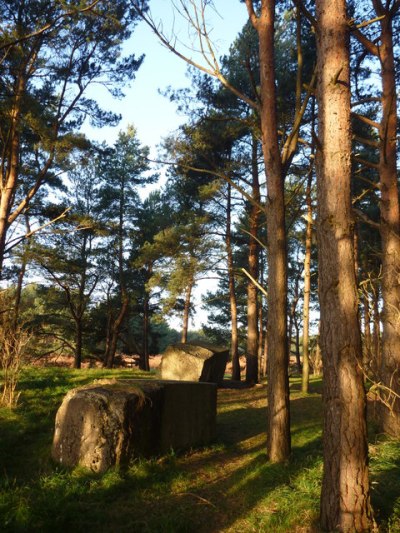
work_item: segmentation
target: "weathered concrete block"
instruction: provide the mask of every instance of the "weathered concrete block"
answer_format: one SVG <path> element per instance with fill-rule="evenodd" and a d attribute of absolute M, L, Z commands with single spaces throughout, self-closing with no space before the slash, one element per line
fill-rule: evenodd
<path fill-rule="evenodd" d="M 55 431 L 52 449 L 52 456 L 57 462 L 70 467 L 80 465 L 97 472 L 103 472 L 113 465 L 128 463 L 131 458 L 140 456 L 149 457 L 165 453 L 172 449 L 181 450 L 207 445 L 215 439 L 216 427 L 216 386 L 212 384 L 183 382 L 140 380 L 102 380 L 92 385 L 71 390 L 65 397 L 56 415 Z"/>
<path fill-rule="evenodd" d="M 213 346 L 204 343 L 190 344 L 179 343 L 168 347 L 162 357 L 160 369 L 162 379 L 170 380 L 195 381 L 214 383 L 220 383 L 223 379 L 227 362 L 229 355 L 229 350 L 225 348 Z"/>

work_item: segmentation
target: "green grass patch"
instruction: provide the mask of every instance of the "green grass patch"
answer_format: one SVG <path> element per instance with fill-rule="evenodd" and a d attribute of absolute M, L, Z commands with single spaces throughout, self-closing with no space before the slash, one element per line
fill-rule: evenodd
<path fill-rule="evenodd" d="M 292 433 L 293 454 L 289 464 L 275 465 L 268 463 L 266 456 L 266 386 L 247 389 L 223 389 L 218 392 L 218 440 L 213 446 L 181 455 L 172 454 L 151 460 L 136 460 L 125 470 L 114 469 L 101 476 L 80 468 L 65 470 L 51 461 L 50 454 L 55 414 L 65 393 L 71 388 L 105 377 L 149 377 L 149 375 L 130 370 L 112 370 L 24 369 L 20 384 L 21 398 L 17 409 L 0 409 L 0 530 L 13 532 L 24 531 L 52 532 L 57 531 L 168 533 L 192 532 L 317 532 L 320 485 L 322 469 L 321 420 L 321 384 L 318 379 L 312 382 L 310 395 L 301 394 L 298 379 L 291 379 Z M 389 440 L 378 440 L 371 434 L 371 470 L 373 503 L 382 531 L 400 532 L 400 443 Z"/>

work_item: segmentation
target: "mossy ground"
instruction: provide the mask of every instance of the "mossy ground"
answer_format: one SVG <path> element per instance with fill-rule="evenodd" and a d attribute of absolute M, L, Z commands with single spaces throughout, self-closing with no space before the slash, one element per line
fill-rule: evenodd
<path fill-rule="evenodd" d="M 104 377 L 149 377 L 131 370 L 103 371 L 99 370 L 25 369 L 20 384 L 21 396 L 19 405 L 15 410 L 0 409 L 0 531 L 77 532 L 81 531 L 157 533 L 200 532 L 317 532 L 320 484 L 322 471 L 321 420 L 321 382 L 314 379 L 309 396 L 301 393 L 298 379 L 291 379 L 292 435 L 293 454 L 289 464 L 275 465 L 268 463 L 266 455 L 266 386 L 247 389 L 221 389 L 218 394 L 218 440 L 213 446 L 181 455 L 174 454 L 148 461 L 138 460 L 122 470 L 112 470 L 104 475 L 96 475 L 78 468 L 72 471 L 65 470 L 51 462 L 50 453 L 55 413 L 66 391 L 73 387 Z M 371 432 L 371 470 L 373 503 L 381 531 L 400 532 L 400 442 L 381 439 Z"/>

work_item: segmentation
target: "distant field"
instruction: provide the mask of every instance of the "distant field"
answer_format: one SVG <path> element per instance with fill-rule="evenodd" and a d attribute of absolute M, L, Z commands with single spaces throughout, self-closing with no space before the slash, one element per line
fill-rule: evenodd
<path fill-rule="evenodd" d="M 130 370 L 81 370 L 37 368 L 24 370 L 20 386 L 21 394 L 19 406 L 15 410 L 0 409 L 0 531 L 26 531 L 60 532 L 69 531 L 187 533 L 210 532 L 317 532 L 320 483 L 322 468 L 320 379 L 312 381 L 311 394 L 306 396 L 301 393 L 298 379 L 291 379 L 292 432 L 293 456 L 289 465 L 272 465 L 267 462 L 265 451 L 266 386 L 247 389 L 221 389 L 218 394 L 218 441 L 210 448 L 181 455 L 174 454 L 148 461 L 138 460 L 122 471 L 114 470 L 100 476 L 78 468 L 69 472 L 52 463 L 50 453 L 55 413 L 67 390 L 101 377 L 148 377 L 150 375 Z M 371 432 L 371 469 L 373 502 L 381 531 L 400 532 L 400 443 L 380 438 Z"/>

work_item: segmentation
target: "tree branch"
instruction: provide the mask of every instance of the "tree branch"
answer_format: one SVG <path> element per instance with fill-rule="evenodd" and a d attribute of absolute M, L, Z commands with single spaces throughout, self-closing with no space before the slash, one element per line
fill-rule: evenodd
<path fill-rule="evenodd" d="M 20 38 L 7 43 L 0 46 L 0 51 L 4 49 L 9 48 L 29 39 L 34 37 L 39 36 L 44 33 L 51 28 L 60 20 L 76 14 L 77 13 L 84 13 L 89 11 L 93 9 L 101 0 L 94 0 L 90 5 L 84 8 L 79 9 L 71 10 L 65 13 L 61 14 L 57 17 L 51 22 L 46 24 L 41 28 L 35 31 Z"/>
<path fill-rule="evenodd" d="M 194 28 L 198 35 L 201 35 L 200 46 L 203 47 L 203 40 L 205 37 L 212 63 L 203 48 L 201 51 L 203 58 L 208 66 L 203 65 L 178 50 L 176 44 L 171 42 L 171 39 L 167 38 L 159 25 L 157 25 L 151 15 L 147 15 L 135 0 L 132 4 L 133 8 L 143 21 L 147 24 L 163 45 L 175 55 L 190 65 L 207 74 L 219 80 L 222 85 L 252 108 L 258 110 L 259 106 L 257 102 L 248 97 L 232 85 L 230 83 L 221 72 L 211 41 L 208 36 L 208 33 L 203 31 L 197 22 L 191 17 L 186 17 L 188 21 Z M 203 19 L 201 24 L 205 28 L 204 11 L 202 11 L 202 15 Z"/>

